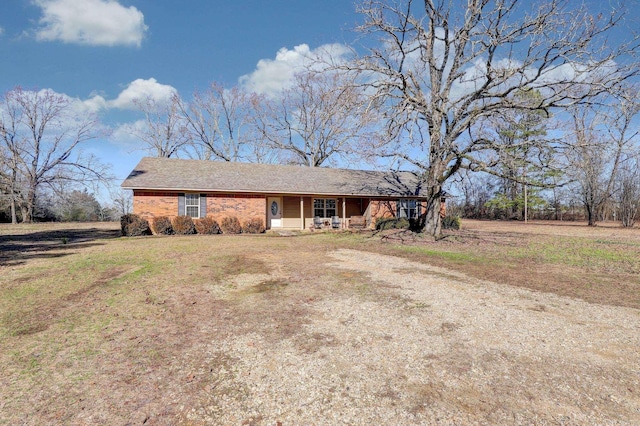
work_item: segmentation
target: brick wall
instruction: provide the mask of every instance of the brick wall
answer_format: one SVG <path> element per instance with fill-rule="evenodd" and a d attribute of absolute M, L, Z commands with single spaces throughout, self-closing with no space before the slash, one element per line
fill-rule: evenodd
<path fill-rule="evenodd" d="M 235 195 L 207 194 L 207 216 L 211 216 L 219 222 L 226 216 L 236 216 L 242 224 L 247 220 L 256 217 L 261 217 L 266 226 L 266 197 L 261 195 Z"/>
<path fill-rule="evenodd" d="M 206 194 L 207 208 L 206 216 L 211 216 L 219 222 L 226 216 L 237 216 L 241 223 L 254 217 L 261 217 L 266 224 L 266 198 L 261 195 L 240 195 Z M 150 221 L 153 217 L 162 216 L 174 217 L 178 215 L 178 193 L 168 192 L 140 191 L 134 191 L 133 208 L 133 212 L 141 216 Z"/>
<path fill-rule="evenodd" d="M 219 222 L 226 216 L 236 216 L 242 223 L 247 220 L 256 217 L 262 218 L 266 226 L 266 197 L 262 195 L 250 195 L 206 194 L 207 204 L 207 216 L 211 216 Z M 174 217 L 178 215 L 178 193 L 145 191 L 134 191 L 133 212 L 150 221 L 153 217 L 162 216 Z M 369 226 L 374 226 L 377 219 L 384 217 L 395 217 L 396 201 L 389 201 L 371 200 L 365 213 Z M 360 210 L 359 199 L 347 199 L 347 216 L 361 214 Z M 311 197 L 305 197 L 305 217 L 310 216 L 312 211 L 312 201 Z M 298 208 L 295 212 L 299 216 L 299 198 L 295 196 L 295 201 Z M 445 204 L 441 203 L 441 215 L 446 213 Z M 365 207 L 368 200 L 363 199 L 362 202 Z M 342 202 L 339 203 L 340 217 Z"/>
<path fill-rule="evenodd" d="M 378 219 L 384 218 L 395 217 L 397 205 L 396 201 L 390 201 L 372 200 L 370 204 L 370 226 L 374 227 Z"/>
<path fill-rule="evenodd" d="M 178 193 L 139 191 L 134 190 L 133 205 L 133 213 L 141 216 L 150 221 L 153 217 L 164 216 L 177 216 L 178 210 Z"/>

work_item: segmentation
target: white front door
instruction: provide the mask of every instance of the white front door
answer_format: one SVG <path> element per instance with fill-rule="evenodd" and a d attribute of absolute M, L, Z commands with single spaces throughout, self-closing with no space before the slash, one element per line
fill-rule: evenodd
<path fill-rule="evenodd" d="M 282 228 L 282 199 L 279 197 L 267 197 L 268 219 L 268 224 L 269 228 Z"/>

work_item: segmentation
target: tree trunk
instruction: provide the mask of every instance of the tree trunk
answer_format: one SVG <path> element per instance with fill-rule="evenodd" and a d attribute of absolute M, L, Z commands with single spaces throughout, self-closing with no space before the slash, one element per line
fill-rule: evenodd
<path fill-rule="evenodd" d="M 10 207 L 11 212 L 11 216 L 12 224 L 17 224 L 16 204 L 15 199 L 15 195 L 11 193 L 12 197 Z"/>
<path fill-rule="evenodd" d="M 440 196 L 434 202 L 430 202 L 427 211 L 425 215 L 426 222 L 425 220 L 424 232 L 434 237 L 439 237 L 441 233 L 440 203 Z"/>
<path fill-rule="evenodd" d="M 20 207 L 21 211 L 21 221 L 22 223 L 26 223 L 25 217 L 26 218 L 27 216 L 27 209 L 25 205 L 23 204 L 22 203 Z"/>
<path fill-rule="evenodd" d="M 12 224 L 17 224 L 16 203 L 16 193 L 17 171 L 18 169 L 15 158 L 14 159 L 12 166 L 11 184 L 9 189 L 11 197 L 11 214 Z"/>
<path fill-rule="evenodd" d="M 36 198 L 36 193 L 35 188 L 30 188 L 27 194 L 26 205 L 22 210 L 23 214 L 22 221 L 24 223 L 33 223 L 33 217 L 35 208 Z"/>
<path fill-rule="evenodd" d="M 437 238 L 441 233 L 441 226 L 440 207 L 441 191 L 437 190 L 435 194 L 431 194 L 427 201 L 426 200 L 425 212 L 421 214 L 414 230 L 418 232 L 423 232 Z"/>
<path fill-rule="evenodd" d="M 588 222 L 588 226 L 595 226 L 596 222 L 596 219 L 594 209 L 590 207 L 592 206 L 586 205 L 585 208 L 587 215 Z"/>

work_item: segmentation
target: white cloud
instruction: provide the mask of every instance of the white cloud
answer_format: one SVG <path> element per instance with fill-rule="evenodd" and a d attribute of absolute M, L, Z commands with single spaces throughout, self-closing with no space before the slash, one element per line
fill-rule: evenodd
<path fill-rule="evenodd" d="M 0 27 L 0 36 L 3 35 L 4 31 L 5 31 L 3 27 Z"/>
<path fill-rule="evenodd" d="M 174 93 L 177 93 L 177 90 L 171 86 L 158 83 L 154 77 L 149 79 L 137 79 L 130 83 L 118 96 L 115 100 L 105 102 L 106 106 L 111 108 L 132 109 L 137 109 L 133 101 L 137 99 L 150 99 L 158 103 L 163 103 L 168 102 Z M 96 103 L 100 101 L 94 96 Z"/>
<path fill-rule="evenodd" d="M 144 120 L 138 120 L 133 122 L 121 124 L 115 127 L 111 136 L 110 140 L 119 145 L 128 148 L 137 149 L 141 143 L 140 139 L 139 139 L 133 135 L 142 132 L 146 127 L 148 123 Z"/>
<path fill-rule="evenodd" d="M 33 0 L 35 4 L 41 8 L 43 15 L 39 21 L 41 25 L 36 32 L 36 40 L 49 41 L 59 40 L 68 43 L 105 46 L 126 45 L 140 46 L 141 42 L 148 27 L 144 23 L 144 16 L 139 10 L 132 6 L 124 7 L 115 0 Z"/>
<path fill-rule="evenodd" d="M 160 105 L 164 104 L 170 100 L 172 95 L 178 91 L 171 86 L 158 83 L 156 79 L 152 78 L 148 79 L 137 79 L 128 84 L 126 88 L 118 95 L 116 99 L 108 100 L 103 96 L 99 94 L 94 94 L 87 99 L 72 98 L 66 95 L 62 95 L 74 104 L 74 107 L 77 112 L 86 114 L 99 112 L 110 109 L 128 109 L 135 110 L 137 107 L 134 102 L 137 99 L 149 99 Z"/>
<path fill-rule="evenodd" d="M 301 71 L 307 66 L 311 66 L 314 61 L 318 60 L 335 61 L 342 61 L 350 52 L 346 46 L 339 44 L 331 44 L 323 45 L 315 49 L 310 49 L 307 44 L 301 44 L 290 50 L 284 47 L 277 52 L 275 59 L 263 59 L 258 62 L 255 70 L 251 73 L 243 76 L 239 78 L 240 85 L 253 92 L 266 94 L 272 96 L 276 94 L 291 84 L 293 77 L 296 73 Z"/>
<path fill-rule="evenodd" d="M 99 94 L 94 94 L 87 99 L 83 99 L 71 97 L 65 94 L 58 93 L 50 89 L 43 89 L 38 92 L 27 91 L 27 96 L 43 96 L 48 93 L 52 95 L 64 97 L 71 105 L 73 109 L 78 115 L 95 114 L 108 109 L 138 109 L 133 100 L 140 99 L 149 99 L 153 101 L 157 104 L 163 104 L 169 101 L 177 91 L 174 87 L 158 83 L 156 79 L 151 78 L 149 79 L 137 79 L 128 84 L 126 88 L 121 92 L 116 99 L 108 100 L 103 96 Z"/>
<path fill-rule="evenodd" d="M 91 112 L 96 113 L 106 108 L 107 106 L 107 102 L 103 96 L 96 95 L 91 98 L 84 101 L 82 101 L 83 105 Z"/>

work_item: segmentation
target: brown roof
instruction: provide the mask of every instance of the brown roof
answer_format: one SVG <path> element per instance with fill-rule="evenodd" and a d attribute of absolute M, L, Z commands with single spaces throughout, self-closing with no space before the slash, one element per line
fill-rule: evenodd
<path fill-rule="evenodd" d="M 248 193 L 283 194 L 300 194 L 378 197 L 418 197 L 421 192 L 416 174 L 408 172 L 383 172 L 356 170 L 249 163 L 153 158 L 142 159 L 121 185 L 125 189 Z"/>

